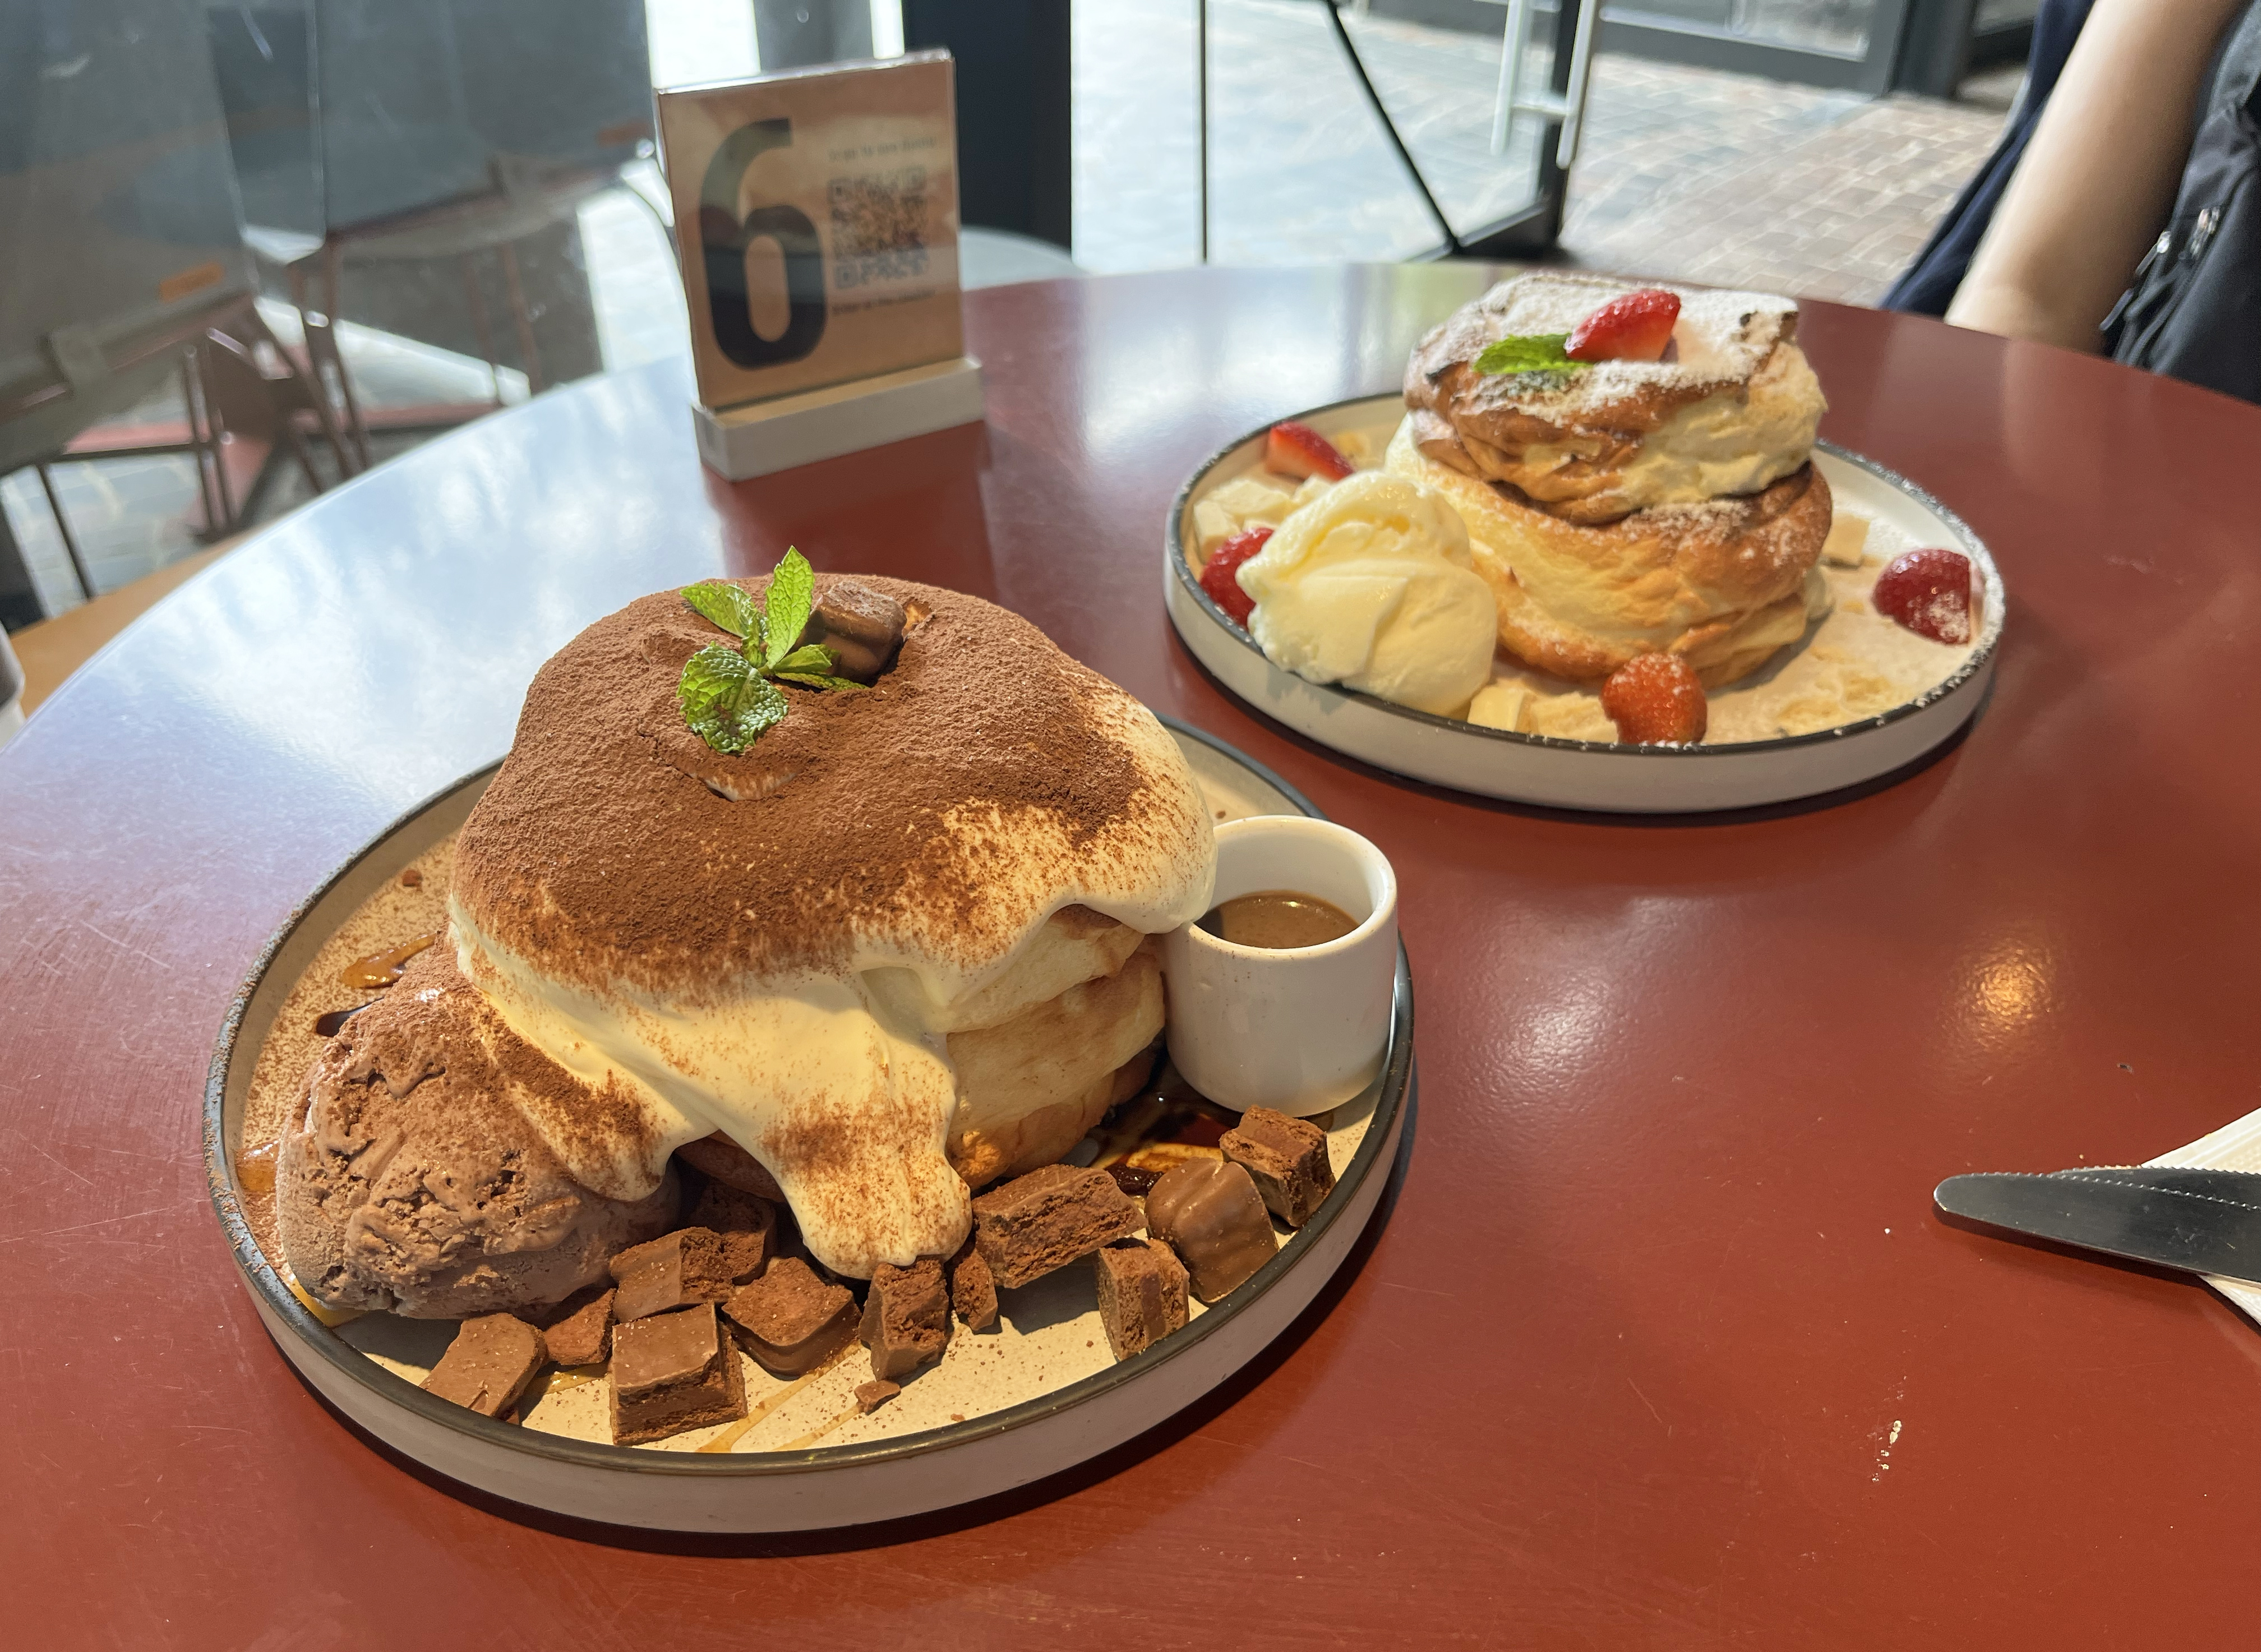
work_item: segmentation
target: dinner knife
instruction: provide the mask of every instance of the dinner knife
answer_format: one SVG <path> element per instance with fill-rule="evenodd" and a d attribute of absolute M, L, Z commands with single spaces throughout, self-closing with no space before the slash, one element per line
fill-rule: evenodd
<path fill-rule="evenodd" d="M 2100 1167 L 2072 1169 L 2050 1174 L 1977 1174 L 1949 1177 L 1934 1192 L 1939 1210 L 1978 1222 L 2143 1262 L 2261 1284 L 2261 1174 L 2201 1167 Z"/>

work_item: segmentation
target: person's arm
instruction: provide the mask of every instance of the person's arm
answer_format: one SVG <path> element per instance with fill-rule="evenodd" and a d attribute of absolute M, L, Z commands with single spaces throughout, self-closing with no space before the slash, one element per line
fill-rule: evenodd
<path fill-rule="evenodd" d="M 2092 352 L 2101 348 L 2099 328 L 2169 213 L 2189 150 L 2196 98 L 2214 45 L 2246 0 L 2097 0 L 1945 319 L 1954 325 Z"/>

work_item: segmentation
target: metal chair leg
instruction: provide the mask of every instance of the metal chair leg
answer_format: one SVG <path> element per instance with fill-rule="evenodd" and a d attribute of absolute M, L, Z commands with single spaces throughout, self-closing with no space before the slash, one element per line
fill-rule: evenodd
<path fill-rule="evenodd" d="M 492 399 L 497 407 L 502 406 L 499 365 L 474 255 L 466 252 L 459 260 L 470 312 L 483 357 L 490 370 Z"/>
<path fill-rule="evenodd" d="M 538 352 L 522 289 L 513 244 L 506 241 L 498 248 L 505 276 L 506 291 L 528 379 L 529 394 L 538 394 L 545 386 Z"/>
<path fill-rule="evenodd" d="M 48 464 L 40 462 L 35 468 L 56 525 L 84 598 L 90 600 L 96 593 L 90 574 L 68 523 L 67 515 L 53 483 Z"/>
<path fill-rule="evenodd" d="M 219 507 L 208 461 L 217 462 L 212 453 L 193 352 L 183 357 L 181 365 L 181 381 L 190 449 L 197 474 L 200 501 L 207 528 L 216 528 L 219 519 Z"/>
<path fill-rule="evenodd" d="M 238 525 L 238 517 L 226 467 L 226 431 L 223 417 L 205 380 L 205 347 L 200 343 L 191 353 L 190 358 L 197 384 L 210 442 L 214 480 L 219 510 L 219 517 L 206 516 L 212 536 L 216 539 L 233 532 Z"/>
<path fill-rule="evenodd" d="M 322 249 L 326 321 L 328 326 L 341 397 L 347 416 L 346 423 L 358 456 L 359 468 L 365 470 L 371 463 L 367 428 L 342 358 L 341 337 L 339 332 L 342 252 L 338 243 L 333 240 Z"/>

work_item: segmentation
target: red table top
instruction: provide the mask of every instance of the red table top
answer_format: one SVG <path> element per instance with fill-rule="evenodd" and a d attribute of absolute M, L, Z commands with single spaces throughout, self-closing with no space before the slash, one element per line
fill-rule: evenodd
<path fill-rule="evenodd" d="M 925 1646 L 1450 1644 L 1576 1647 L 2243 1644 L 2243 1577 L 2261 1542 L 2261 1334 L 2194 1282 L 1949 1229 L 1928 1203 L 1945 1174 L 2145 1159 L 2261 1105 L 2261 1017 L 2253 1013 L 2261 772 L 2239 734 L 2260 711 L 2261 553 L 2250 513 L 2261 410 L 2092 360 L 1886 315 L 1814 304 L 1801 332 L 1834 404 L 1824 433 L 1931 488 L 1992 545 L 2011 596 L 1999 679 L 1969 736 L 1927 766 L 1861 795 L 1720 818 L 1607 819 L 1511 808 L 1404 782 L 1332 757 L 1224 697 L 1174 641 L 1159 600 L 1162 523 L 1174 488 L 1213 448 L 1289 411 L 1393 387 L 1417 333 L 1484 284 L 1473 268 L 1167 274 L 985 291 L 966 300 L 991 398 L 989 424 L 734 487 L 699 469 L 677 370 L 580 384 L 436 442 L 314 503 L 183 588 L 59 693 L 0 760 L 0 1359 L 11 1641 L 35 1646 L 697 1648 L 791 1640 Z M 1176 1421 L 1076 1472 L 983 1505 L 898 1525 L 808 1536 L 697 1540 L 574 1524 L 466 1494 L 374 1447 L 315 1400 L 260 1330 L 206 1202 L 197 1138 L 202 1081 L 228 1000 L 265 939 L 325 874 L 420 799 L 501 753 L 532 670 L 584 624 L 649 589 L 766 567 L 791 543 L 822 567 L 912 575 L 999 600 L 1152 704 L 1232 741 L 1393 856 L 1419 997 L 1418 1127 L 1398 1195 L 1329 1293 L 1253 1368 Z"/>

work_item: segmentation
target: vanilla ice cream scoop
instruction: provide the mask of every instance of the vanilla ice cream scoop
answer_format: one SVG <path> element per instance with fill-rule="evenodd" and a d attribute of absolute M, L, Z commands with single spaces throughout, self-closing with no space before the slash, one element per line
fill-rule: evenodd
<path fill-rule="evenodd" d="M 1237 578 L 1256 605 L 1248 628 L 1273 663 L 1314 682 L 1334 683 L 1439 715 L 1459 713 L 1489 677 L 1497 628 L 1497 606 L 1489 585 L 1473 570 L 1468 530 L 1444 495 L 1425 485 L 1375 471 L 1351 476 L 1288 515 L 1259 554 L 1240 567 Z"/>

